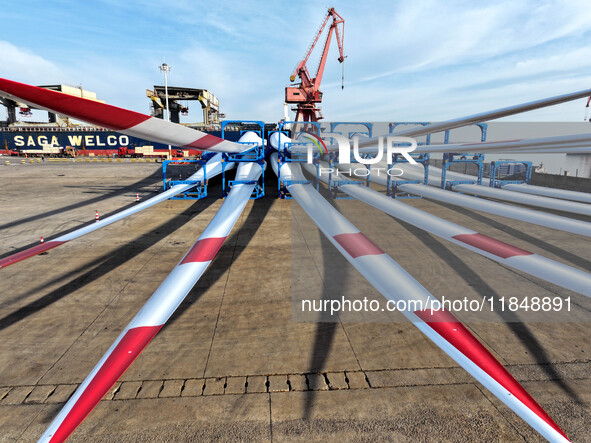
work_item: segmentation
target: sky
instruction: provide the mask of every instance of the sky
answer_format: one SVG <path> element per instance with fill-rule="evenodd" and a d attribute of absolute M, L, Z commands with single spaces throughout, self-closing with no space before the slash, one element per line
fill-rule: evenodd
<path fill-rule="evenodd" d="M 70 84 L 90 90 L 107 103 L 149 114 L 145 90 L 164 81 L 158 66 L 164 61 L 171 66 L 169 85 L 209 89 L 219 98 L 221 111 L 230 119 L 277 121 L 283 117 L 284 88 L 326 14 L 327 4 L 316 1 L 231 1 L 217 2 L 191 0 L 96 0 L 88 2 L 68 0 L 5 2 L 0 12 L 0 77 L 32 84 Z M 347 58 L 344 64 L 345 89 L 341 89 L 342 66 L 337 62 L 338 52 L 333 39 L 321 88 L 324 94 L 322 108 L 326 121 L 438 121 L 574 91 L 591 88 L 591 3 L 587 0 L 563 0 L 461 1 L 457 0 L 379 1 L 332 1 L 332 5 L 345 20 L 344 48 Z M 523 121 L 583 121 L 586 99 L 508 118 Z M 199 104 L 191 103 L 188 121 L 202 121 Z M 319 51 L 312 55 L 309 69 L 316 70 Z"/>

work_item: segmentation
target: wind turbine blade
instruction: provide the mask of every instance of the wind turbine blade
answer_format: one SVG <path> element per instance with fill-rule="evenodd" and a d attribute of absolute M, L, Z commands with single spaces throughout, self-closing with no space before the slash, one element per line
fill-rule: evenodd
<path fill-rule="evenodd" d="M 73 432 L 154 337 L 172 315 L 205 271 L 218 252 L 242 212 L 252 193 L 256 181 L 262 172 L 262 167 L 256 163 L 243 163 L 239 166 L 236 179 L 254 183 L 235 184 L 223 204 L 199 238 L 123 331 L 92 371 L 74 393 L 43 435 L 38 442 L 62 442 Z"/>
<path fill-rule="evenodd" d="M 34 107 L 69 116 L 75 119 L 90 123 L 126 134 L 155 142 L 172 145 L 181 148 L 191 148 L 201 150 L 236 153 L 246 150 L 244 145 L 219 138 L 188 127 L 136 112 L 59 92 L 0 78 L 0 96 L 24 103 Z"/>

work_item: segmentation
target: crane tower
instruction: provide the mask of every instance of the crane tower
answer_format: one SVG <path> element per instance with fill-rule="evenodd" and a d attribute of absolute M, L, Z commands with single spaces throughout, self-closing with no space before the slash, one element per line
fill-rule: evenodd
<path fill-rule="evenodd" d="M 344 19 L 336 12 L 334 8 L 329 8 L 324 20 L 316 34 L 304 58 L 299 62 L 289 80 L 293 83 L 299 77 L 299 82 L 286 87 L 285 92 L 285 100 L 287 104 L 297 104 L 292 110 L 296 111 L 296 121 L 315 122 L 323 118 L 320 109 L 317 105 L 322 102 L 322 93 L 319 89 L 322 78 L 333 33 L 335 34 L 339 52 L 338 62 L 343 63 L 345 58 L 343 50 L 344 26 Z M 315 76 L 311 78 L 307 65 L 310 56 L 321 36 L 325 28 L 332 18 L 329 28 L 320 60 Z"/>

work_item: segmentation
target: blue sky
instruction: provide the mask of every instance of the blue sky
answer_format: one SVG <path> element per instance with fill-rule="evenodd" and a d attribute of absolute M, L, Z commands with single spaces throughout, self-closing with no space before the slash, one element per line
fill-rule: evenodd
<path fill-rule="evenodd" d="M 222 111 L 230 118 L 276 121 L 282 117 L 284 89 L 297 62 L 301 59 L 328 6 L 319 1 L 237 1 L 213 2 L 181 0 L 98 0 L 87 2 L 64 0 L 5 3 L 0 14 L 0 76 L 32 84 L 63 83 L 82 86 L 112 104 L 147 113 L 149 108 L 144 89 L 164 82 L 158 67 L 164 59 L 172 68 L 168 81 L 171 85 L 209 89 L 219 97 Z M 321 89 L 324 93 L 323 112 L 327 120 L 365 120 L 384 121 L 407 120 L 441 120 L 591 87 L 591 5 L 588 0 L 539 1 L 532 0 L 496 1 L 357 1 L 332 1 L 332 5 L 345 19 L 345 89 L 341 91 L 341 69 L 334 40 Z M 578 101 L 511 118 L 528 121 L 583 121 L 585 100 Z M 190 122 L 202 119 L 197 104 L 191 106 Z M 316 66 L 317 54 L 313 54 L 311 66 Z"/>

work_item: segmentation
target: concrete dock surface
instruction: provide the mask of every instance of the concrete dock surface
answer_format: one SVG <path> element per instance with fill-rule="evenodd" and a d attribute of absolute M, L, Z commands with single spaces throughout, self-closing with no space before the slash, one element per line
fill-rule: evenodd
<path fill-rule="evenodd" d="M 508 441 L 543 441 L 532 429 L 411 325 L 395 318 L 343 316 L 329 320 L 299 313 L 297 300 L 307 296 L 320 299 L 340 295 L 351 298 L 380 296 L 332 247 L 294 201 L 269 197 L 250 202 L 211 266 L 167 324 L 74 433 L 69 441 L 125 442 L 148 441 Z M 222 203 L 219 178 L 210 181 L 210 197 L 197 201 L 170 200 L 38 256 L 0 270 L 0 441 L 36 441 L 121 331 L 196 240 Z M 572 322 L 552 321 L 551 314 L 522 321 L 519 314 L 499 316 L 498 321 L 471 322 L 466 325 L 575 442 L 591 441 L 591 301 L 559 287 L 514 270 L 421 231 L 355 200 L 336 200 L 333 205 L 437 297 L 509 297 L 519 294 L 574 298 Z M 162 187 L 159 163 L 45 162 L 0 166 L 0 257 L 94 221 L 95 211 L 102 217 L 134 204 L 137 195 L 146 200 Z M 404 202 L 482 233 L 586 271 L 591 272 L 591 239 L 422 199 L 410 199 Z M 276 181 L 268 178 L 268 192 L 275 196 Z"/>

